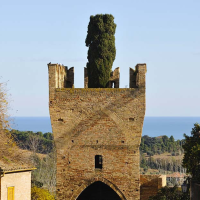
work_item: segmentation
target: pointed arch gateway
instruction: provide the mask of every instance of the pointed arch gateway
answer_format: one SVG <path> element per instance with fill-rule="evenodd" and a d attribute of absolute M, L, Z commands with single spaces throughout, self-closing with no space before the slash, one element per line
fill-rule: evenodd
<path fill-rule="evenodd" d="M 119 189 L 113 184 L 109 181 L 103 178 L 98 178 L 98 179 L 92 182 L 83 184 L 76 192 L 71 199 L 75 200 L 126 200 L 126 199 Z"/>

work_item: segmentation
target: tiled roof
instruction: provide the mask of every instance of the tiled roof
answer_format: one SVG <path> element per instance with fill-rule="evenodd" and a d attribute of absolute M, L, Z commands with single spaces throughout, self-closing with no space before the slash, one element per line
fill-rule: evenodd
<path fill-rule="evenodd" d="M 167 179 L 169 177 L 181 178 L 184 178 L 186 175 L 187 174 L 176 172 L 172 173 L 174 174 L 168 174 L 166 175 Z"/>
<path fill-rule="evenodd" d="M 35 168 L 21 168 L 23 167 L 19 168 L 6 169 L 2 169 L 0 166 L 0 174 L 3 173 L 9 173 L 20 172 L 31 171 L 37 169 Z"/>

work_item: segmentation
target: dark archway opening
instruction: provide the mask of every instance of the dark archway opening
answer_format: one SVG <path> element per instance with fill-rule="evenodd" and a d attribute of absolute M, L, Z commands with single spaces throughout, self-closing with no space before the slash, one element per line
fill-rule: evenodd
<path fill-rule="evenodd" d="M 77 199 L 78 200 L 121 200 L 121 199 L 115 191 L 107 185 L 102 182 L 98 181 L 96 182 L 95 182 L 89 186 L 81 193 Z"/>

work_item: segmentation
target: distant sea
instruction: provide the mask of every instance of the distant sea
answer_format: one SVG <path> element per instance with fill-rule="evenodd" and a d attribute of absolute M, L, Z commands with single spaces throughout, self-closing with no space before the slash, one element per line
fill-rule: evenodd
<path fill-rule="evenodd" d="M 194 126 L 194 123 L 200 123 L 200 117 L 145 117 L 142 136 L 147 135 L 151 137 L 155 137 L 165 135 L 167 135 L 169 138 L 172 134 L 175 139 L 176 140 L 185 138 L 183 136 L 184 133 L 188 134 L 186 135 L 191 135 L 191 131 Z M 18 130 L 23 131 L 44 132 L 42 133 L 48 132 L 52 132 L 50 117 L 13 117 L 12 120 L 12 128 Z"/>

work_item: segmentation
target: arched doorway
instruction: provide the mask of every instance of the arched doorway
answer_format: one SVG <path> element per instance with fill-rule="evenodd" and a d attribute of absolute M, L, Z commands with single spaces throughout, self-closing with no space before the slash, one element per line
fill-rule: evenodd
<path fill-rule="evenodd" d="M 121 199 L 118 195 L 114 190 L 104 183 L 100 181 L 97 181 L 90 185 L 81 193 L 77 199 L 78 200 L 121 200 Z"/>

